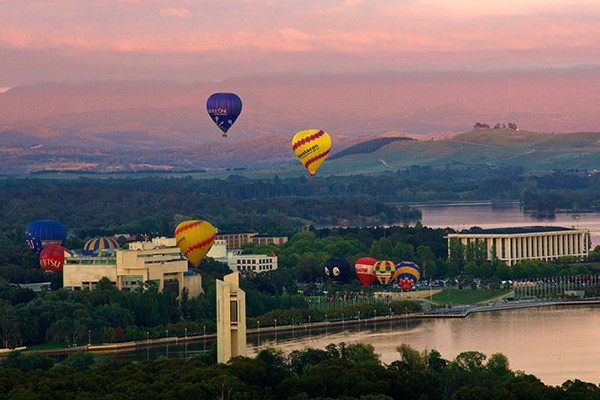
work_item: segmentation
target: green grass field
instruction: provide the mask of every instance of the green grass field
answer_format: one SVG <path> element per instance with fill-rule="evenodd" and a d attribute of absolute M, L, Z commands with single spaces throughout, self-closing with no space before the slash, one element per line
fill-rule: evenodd
<path fill-rule="evenodd" d="M 440 304 L 453 305 L 462 305 L 488 301 L 510 293 L 508 290 L 488 290 L 446 289 L 432 296 L 432 301 Z"/>

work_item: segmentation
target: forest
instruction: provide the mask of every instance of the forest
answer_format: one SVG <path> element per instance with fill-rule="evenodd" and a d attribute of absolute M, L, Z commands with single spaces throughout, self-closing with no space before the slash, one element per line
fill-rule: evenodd
<path fill-rule="evenodd" d="M 447 360 L 435 349 L 420 352 L 405 344 L 397 346 L 398 359 L 387 365 L 382 363 L 370 344 L 332 344 L 323 349 L 308 348 L 294 351 L 287 355 L 276 349 L 265 348 L 254 357 L 235 357 L 226 364 L 215 364 L 216 350 L 187 360 L 162 358 L 158 360 L 133 363 L 112 361 L 84 352 L 76 353 L 59 362 L 35 353 L 29 354 L 15 352 L 0 361 L 0 399 L 162 399 L 184 400 L 189 399 L 334 399 L 389 400 L 394 399 L 421 400 L 425 399 L 482 400 L 490 399 L 521 400 L 537 399 L 544 400 L 596 399 L 600 397 L 600 388 L 596 385 L 578 380 L 568 380 L 559 386 L 548 386 L 533 375 L 511 370 L 507 357 L 500 353 L 488 355 L 475 351 L 459 353 L 453 360 Z"/>

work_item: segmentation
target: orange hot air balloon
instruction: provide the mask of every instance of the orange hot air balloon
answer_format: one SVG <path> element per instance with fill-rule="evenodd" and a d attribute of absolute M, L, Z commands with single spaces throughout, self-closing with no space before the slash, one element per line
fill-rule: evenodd
<path fill-rule="evenodd" d="M 317 129 L 298 131 L 292 139 L 292 147 L 297 157 L 307 169 L 310 173 L 311 176 L 314 176 L 317 170 L 329 154 L 331 149 L 331 140 L 329 136 L 325 131 Z"/>
<path fill-rule="evenodd" d="M 175 231 L 175 236 L 176 242 L 182 253 L 194 266 L 198 265 L 208 252 L 214 243 L 216 231 L 212 225 L 206 221 L 200 220 L 187 220 L 179 224 Z"/>

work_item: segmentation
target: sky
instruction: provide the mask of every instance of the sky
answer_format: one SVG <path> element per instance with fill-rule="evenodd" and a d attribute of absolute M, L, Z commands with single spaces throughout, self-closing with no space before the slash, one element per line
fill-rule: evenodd
<path fill-rule="evenodd" d="M 0 91 L 13 86 L 41 82 L 149 79 L 174 80 L 185 82 L 216 81 L 245 76 L 294 73 L 313 74 L 370 73 L 382 71 L 464 70 L 477 71 L 553 68 L 600 65 L 600 2 L 594 0 L 228 0 L 0 0 Z"/>

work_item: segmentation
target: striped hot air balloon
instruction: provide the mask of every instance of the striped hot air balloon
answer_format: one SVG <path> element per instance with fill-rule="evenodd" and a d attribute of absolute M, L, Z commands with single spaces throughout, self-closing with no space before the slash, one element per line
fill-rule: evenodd
<path fill-rule="evenodd" d="M 393 261 L 385 260 L 381 260 L 376 262 L 374 266 L 374 270 L 376 277 L 380 284 L 387 285 L 392 282 L 395 276 L 396 270 L 396 266 Z"/>
<path fill-rule="evenodd" d="M 179 224 L 175 231 L 175 236 L 176 242 L 182 253 L 194 266 L 198 265 L 208 252 L 214 243 L 216 231 L 214 227 L 209 222 L 201 220 L 187 220 Z"/>
<path fill-rule="evenodd" d="M 84 255 L 90 255 L 94 254 L 94 252 L 105 249 L 119 249 L 120 247 L 118 243 L 115 239 L 108 237 L 99 237 L 88 240 L 84 246 Z"/>
<path fill-rule="evenodd" d="M 412 262 L 407 261 L 403 261 L 396 266 L 396 281 L 398 285 L 404 290 L 409 290 L 413 288 L 420 279 L 421 274 L 421 270 L 417 265 Z"/>
<path fill-rule="evenodd" d="M 292 148 L 295 154 L 303 165 L 307 168 L 311 176 L 314 176 L 317 170 L 329 154 L 331 149 L 331 140 L 329 136 L 325 131 L 317 129 L 298 131 L 292 139 Z"/>

